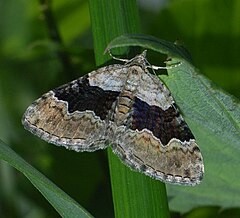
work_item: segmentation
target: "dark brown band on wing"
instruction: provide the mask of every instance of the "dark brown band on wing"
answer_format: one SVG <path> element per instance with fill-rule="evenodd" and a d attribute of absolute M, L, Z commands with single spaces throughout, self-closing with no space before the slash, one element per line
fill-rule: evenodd
<path fill-rule="evenodd" d="M 153 135 L 160 139 L 163 145 L 167 145 L 169 141 L 173 138 L 178 139 L 182 141 L 188 141 L 191 139 L 195 139 L 189 128 L 184 120 L 179 117 L 180 115 L 178 110 L 177 110 L 175 105 L 171 105 L 166 111 L 157 106 L 151 106 L 138 98 L 135 98 L 133 106 L 132 125 L 129 127 L 134 130 L 136 129 L 141 130 L 145 128 L 151 131 Z"/>
<path fill-rule="evenodd" d="M 106 91 L 96 86 L 90 86 L 89 83 L 88 77 L 87 75 L 78 80 L 73 83 L 69 83 L 55 89 L 52 91 L 55 93 L 55 97 L 56 97 L 60 100 L 68 102 L 68 109 L 69 113 L 71 113 L 75 111 L 84 111 L 88 110 L 92 111 L 103 120 L 107 117 L 106 116 L 111 108 L 113 103 L 116 99 L 119 94 L 119 92 L 113 91 Z"/>

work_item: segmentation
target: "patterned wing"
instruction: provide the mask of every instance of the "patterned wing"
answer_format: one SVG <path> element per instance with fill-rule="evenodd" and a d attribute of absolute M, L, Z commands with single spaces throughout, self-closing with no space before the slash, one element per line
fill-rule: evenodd
<path fill-rule="evenodd" d="M 106 131 L 108 123 L 108 119 L 112 106 L 116 100 L 123 85 L 123 78 L 120 78 L 119 73 L 120 65 L 111 65 L 113 66 L 103 67 L 67 84 L 52 90 L 45 94 L 28 107 L 23 117 L 22 122 L 26 129 L 48 142 L 58 145 L 66 146 L 66 148 L 78 151 L 92 151 L 104 148 L 108 145 Z M 126 76 L 123 72 L 122 77 Z"/>
<path fill-rule="evenodd" d="M 120 93 L 115 113 L 115 133 L 112 146 L 114 151 L 122 160 L 126 164 L 131 168 L 159 180 L 176 184 L 189 185 L 194 185 L 199 184 L 204 174 L 203 160 L 200 151 L 190 130 L 180 114 L 168 90 L 157 77 L 145 72 L 142 67 L 136 66 L 129 67 L 129 75 L 128 82 L 124 85 L 124 90 Z"/>

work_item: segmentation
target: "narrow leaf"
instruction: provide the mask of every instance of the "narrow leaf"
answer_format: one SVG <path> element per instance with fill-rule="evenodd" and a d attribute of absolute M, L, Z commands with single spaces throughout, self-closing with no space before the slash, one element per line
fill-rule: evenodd
<path fill-rule="evenodd" d="M 171 55 L 171 57 L 181 57 L 189 61 L 191 61 L 191 57 L 187 50 L 183 47 L 183 46 L 172 43 L 149 35 L 139 34 L 126 34 L 118 37 L 114 39 L 110 42 L 105 50 L 105 52 L 114 48 L 122 47 L 135 46 L 140 46 L 147 49 L 150 49 L 157 52 L 168 55 Z"/>
<path fill-rule="evenodd" d="M 169 212 L 166 194 L 165 185 L 159 181 L 154 180 L 145 176 L 145 175 L 132 171 L 127 167 L 112 153 L 111 149 L 109 149 L 108 153 L 110 169 L 113 198 L 114 203 L 115 217 L 160 217 L 165 218 L 169 217 Z M 136 0 L 111 0 L 111 4 L 108 0 L 98 1 L 90 0 L 89 2 L 92 25 L 93 30 L 96 61 L 97 65 L 102 64 L 107 60 L 107 55 L 103 56 L 103 52 L 109 42 L 115 37 L 124 33 L 128 33 L 139 32 L 139 17 L 137 13 Z"/>
<path fill-rule="evenodd" d="M 18 170 L 24 174 L 30 181 L 42 194 L 52 205 L 58 212 L 62 217 L 75 218 L 77 217 L 82 218 L 93 217 L 75 201 L 59 188 L 48 179 L 42 174 L 30 165 L 9 147 L 0 140 L 0 159 L 5 161 Z"/>

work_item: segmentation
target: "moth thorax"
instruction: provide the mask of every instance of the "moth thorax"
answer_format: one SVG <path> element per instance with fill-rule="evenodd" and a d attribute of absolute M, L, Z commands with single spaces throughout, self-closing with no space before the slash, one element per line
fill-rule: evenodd
<path fill-rule="evenodd" d="M 128 121 L 131 116 L 131 114 L 134 97 L 131 92 L 125 91 L 123 91 L 118 98 L 115 110 L 115 117 L 114 121 L 115 121 L 117 125 L 123 125 L 127 124 Z"/>

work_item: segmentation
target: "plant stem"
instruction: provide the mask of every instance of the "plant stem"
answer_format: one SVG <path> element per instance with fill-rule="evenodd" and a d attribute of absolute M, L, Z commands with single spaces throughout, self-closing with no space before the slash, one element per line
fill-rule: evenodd
<path fill-rule="evenodd" d="M 63 41 L 60 34 L 51 9 L 51 1 L 49 0 L 39 0 L 42 12 L 44 16 L 45 22 L 46 20 L 46 25 L 48 29 L 48 34 L 50 38 L 57 46 L 57 54 L 58 58 L 62 65 L 64 73 L 63 75 L 67 75 L 68 78 L 73 78 L 74 76 L 73 71 L 74 73 L 73 68 L 70 57 L 66 51 Z"/>

